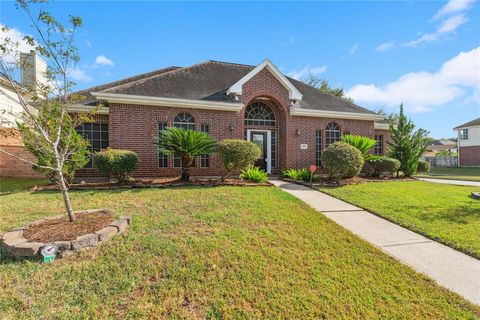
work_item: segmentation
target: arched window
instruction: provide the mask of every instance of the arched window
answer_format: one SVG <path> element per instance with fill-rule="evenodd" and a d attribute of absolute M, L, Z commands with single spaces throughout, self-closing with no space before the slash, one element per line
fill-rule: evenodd
<path fill-rule="evenodd" d="M 266 126 L 275 126 L 276 124 L 275 116 L 273 112 L 270 107 L 265 104 L 261 102 L 254 102 L 247 107 L 245 111 L 245 125 Z"/>
<path fill-rule="evenodd" d="M 188 113 L 179 113 L 174 119 L 173 123 L 174 127 L 178 127 L 186 129 L 195 130 L 195 122 L 193 117 Z"/>
<path fill-rule="evenodd" d="M 334 143 L 340 141 L 340 128 L 338 124 L 334 122 L 332 122 L 327 125 L 325 133 L 326 137 L 326 146 L 328 147 L 329 145 Z"/>

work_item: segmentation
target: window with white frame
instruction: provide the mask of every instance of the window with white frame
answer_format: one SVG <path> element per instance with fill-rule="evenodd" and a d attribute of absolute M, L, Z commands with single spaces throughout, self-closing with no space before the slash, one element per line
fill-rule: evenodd
<path fill-rule="evenodd" d="M 374 154 L 377 155 L 383 155 L 383 150 L 384 136 L 382 135 L 375 135 L 374 138 L 376 142 L 375 146 L 374 147 Z"/>
<path fill-rule="evenodd" d="M 338 124 L 334 122 L 332 122 L 328 124 L 325 131 L 326 143 L 326 147 L 336 142 L 340 141 L 340 128 Z"/>
<path fill-rule="evenodd" d="M 463 140 L 468 140 L 469 138 L 469 133 L 468 129 L 461 129 L 460 132 L 460 139 Z"/>

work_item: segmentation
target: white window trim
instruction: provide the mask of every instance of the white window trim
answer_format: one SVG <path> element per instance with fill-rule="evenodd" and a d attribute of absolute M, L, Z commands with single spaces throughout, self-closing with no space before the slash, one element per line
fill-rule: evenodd
<path fill-rule="evenodd" d="M 267 134 L 267 173 L 270 174 L 271 174 L 271 130 L 263 130 L 251 129 L 247 129 L 247 141 L 251 141 L 251 132 L 266 132 Z"/>

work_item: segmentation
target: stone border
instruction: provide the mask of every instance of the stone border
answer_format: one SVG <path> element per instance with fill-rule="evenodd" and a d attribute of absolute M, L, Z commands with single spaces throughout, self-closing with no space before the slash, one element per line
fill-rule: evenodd
<path fill-rule="evenodd" d="M 56 241 L 51 243 L 58 245 L 60 256 L 68 255 L 71 251 L 77 251 L 89 247 L 95 246 L 109 239 L 118 234 L 125 232 L 132 220 L 132 216 L 122 216 L 117 220 L 113 221 L 110 225 L 93 233 L 80 236 L 74 240 L 68 241 Z M 3 235 L 0 244 L 0 249 L 8 255 L 15 257 L 40 258 L 41 256 L 40 252 L 46 244 L 44 243 L 29 241 L 22 236 L 24 230 L 31 226 L 37 225 L 45 221 L 52 219 L 56 219 L 65 215 L 52 217 L 38 220 L 32 223 L 11 230 Z M 105 209 L 95 209 L 76 212 L 76 214 L 91 213 L 100 211 L 113 213 L 113 211 Z"/>
<path fill-rule="evenodd" d="M 480 200 L 480 192 L 472 192 L 471 194 L 471 198 L 478 200 Z"/>

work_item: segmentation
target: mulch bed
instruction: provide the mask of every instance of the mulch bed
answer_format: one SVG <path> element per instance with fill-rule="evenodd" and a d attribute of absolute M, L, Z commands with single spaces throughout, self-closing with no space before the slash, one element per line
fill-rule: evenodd
<path fill-rule="evenodd" d="M 57 241 L 66 241 L 73 240 L 82 235 L 94 233 L 94 232 L 106 227 L 115 220 L 112 212 L 106 211 L 97 211 L 95 212 L 87 212 L 77 214 L 75 223 L 70 222 L 66 216 L 59 218 L 49 219 L 31 226 L 24 230 L 23 237 L 30 241 L 46 243 Z"/>
<path fill-rule="evenodd" d="M 366 177 L 358 176 L 348 179 L 337 181 L 332 180 L 325 176 L 319 177 L 321 178 L 316 177 L 316 180 L 311 183 L 310 182 L 306 182 L 302 180 L 296 180 L 285 178 L 283 180 L 291 182 L 296 183 L 310 187 L 337 187 L 349 185 L 354 185 L 373 182 L 378 182 L 401 181 L 417 181 L 417 179 L 411 178 L 384 177 Z"/>
<path fill-rule="evenodd" d="M 118 189 L 141 188 L 163 188 L 170 187 L 193 186 L 271 186 L 271 183 L 260 183 L 237 179 L 229 179 L 222 181 L 219 179 L 195 178 L 191 178 L 190 181 L 185 182 L 176 177 L 170 177 L 168 178 L 150 178 L 136 179 L 126 184 L 120 184 L 113 182 L 74 183 L 70 185 L 70 190 L 88 190 L 95 189 L 99 190 Z M 54 190 L 58 189 L 56 185 L 47 185 L 45 186 L 35 187 L 29 190 L 31 191 Z"/>

